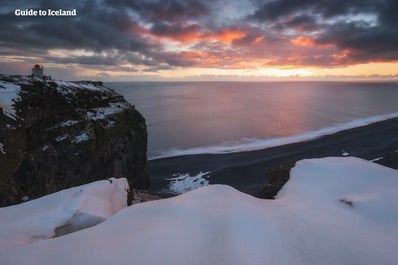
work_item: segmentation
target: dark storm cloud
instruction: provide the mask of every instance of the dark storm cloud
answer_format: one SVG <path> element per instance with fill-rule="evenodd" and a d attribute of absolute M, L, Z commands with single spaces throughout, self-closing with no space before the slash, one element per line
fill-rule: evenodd
<path fill-rule="evenodd" d="M 305 33 L 314 34 L 316 43 L 321 44 L 330 44 L 335 45 L 343 50 L 348 48 L 349 52 L 346 63 L 391 60 L 398 60 L 398 53 L 396 47 L 398 47 L 398 1 L 394 0 L 353 0 L 349 1 L 343 0 L 330 1 L 324 0 L 279 0 L 266 2 L 253 13 L 250 18 L 257 22 L 273 24 L 276 29 L 290 29 L 298 26 L 302 28 L 304 35 Z M 376 19 L 375 23 L 366 23 L 366 16 L 372 16 Z M 365 16 L 364 20 L 356 19 L 349 20 L 349 17 Z M 342 16 L 347 16 L 344 18 L 339 20 Z M 325 23 L 326 19 L 330 22 Z"/>
<path fill-rule="evenodd" d="M 123 63 L 139 64 L 153 68 L 158 65 L 163 69 L 164 65 L 175 66 L 191 66 L 191 62 L 185 61 L 177 54 L 171 54 L 167 52 L 163 52 L 160 44 L 143 36 L 142 29 L 139 24 L 144 21 L 152 23 L 150 33 L 154 35 L 183 38 L 192 31 L 199 30 L 197 25 L 183 25 L 185 20 L 190 20 L 207 15 L 209 11 L 205 5 L 199 1 L 181 1 L 177 0 L 165 1 L 125 1 L 121 0 L 111 1 L 92 0 L 84 1 L 58 1 L 44 0 L 34 7 L 27 1 L 9 2 L 8 9 L 0 14 L 0 34 L 2 41 L 0 46 L 13 47 L 15 51 L 25 50 L 25 52 L 35 49 L 82 49 L 99 53 L 115 48 L 119 54 L 124 54 L 124 58 L 117 56 L 112 57 L 100 55 L 86 56 L 73 56 L 66 58 L 46 57 L 51 61 L 62 63 L 75 63 L 91 65 L 105 63 L 112 65 Z M 76 8 L 78 13 L 77 17 L 16 17 L 13 13 L 16 8 L 31 8 L 38 9 L 60 9 Z"/>
<path fill-rule="evenodd" d="M 198 33 L 200 32 L 200 28 L 199 26 L 195 24 L 189 25 L 171 24 L 163 22 L 155 22 L 149 31 L 153 34 L 159 36 L 166 36 L 177 39 L 182 39 L 187 38 L 192 34 Z"/>
<path fill-rule="evenodd" d="M 153 71 L 178 67 L 216 67 L 218 62 L 221 68 L 234 62 L 263 58 L 270 65 L 294 64 L 303 65 L 334 66 L 361 62 L 398 60 L 397 48 L 398 44 L 398 0 L 274 0 L 268 1 L 240 0 L 247 3 L 248 9 L 234 10 L 232 6 L 246 6 L 237 0 L 59 0 L 32 1 L 28 0 L 3 0 L 0 9 L 0 55 L 5 56 L 37 56 L 48 62 L 64 64 L 77 64 L 91 66 L 107 65 L 115 68 L 136 70 L 139 65 L 143 71 Z M 77 9 L 78 15 L 74 17 L 18 17 L 14 15 L 15 8 L 54 9 Z M 77 50 L 88 51 L 85 55 L 56 56 L 47 52 L 52 49 Z M 300 36 L 308 37 L 308 41 L 301 43 L 291 41 Z M 334 62 L 333 56 L 343 53 L 347 56 Z M 175 51 L 167 46 L 172 39 Z M 179 45 L 185 45 L 184 50 L 175 49 Z M 298 46 L 295 43 L 308 45 L 312 47 Z"/>
<path fill-rule="evenodd" d="M 146 58 L 151 57 L 153 52 L 160 50 L 159 44 L 149 41 L 142 36 L 134 33 L 138 26 L 138 22 L 128 14 L 128 10 L 111 8 L 101 5 L 102 1 L 68 1 L 41 1 L 39 5 L 32 8 L 37 10 L 57 9 L 76 8 L 78 13 L 77 17 L 18 17 L 14 15 L 14 10 L 3 11 L 0 15 L 0 34 L 1 38 L 0 49 L 10 54 L 13 49 L 15 54 L 25 54 L 30 53 L 34 50 L 41 50 L 43 54 L 47 49 L 81 49 L 98 53 L 114 49 L 120 54 L 126 53 L 125 59 L 121 60 L 120 56 L 106 57 L 97 55 L 76 57 L 72 56 L 68 58 L 47 58 L 54 62 L 63 63 L 96 64 L 107 63 L 113 66 L 119 62 L 130 63 L 137 63 L 145 65 L 150 65 L 163 62 L 152 62 L 157 59 L 137 59 L 143 56 L 128 54 L 134 52 L 140 54 L 144 54 Z M 29 1 L 25 1 L 25 6 L 20 0 L 18 5 L 12 7 L 24 9 L 29 6 Z"/>
<path fill-rule="evenodd" d="M 49 6 L 54 9 L 72 7 L 77 8 L 78 12 L 78 16 L 74 17 L 17 17 L 12 13 L 0 14 L 0 34 L 3 41 L 22 47 L 36 47 L 45 49 L 50 48 L 73 48 L 101 50 L 111 48 L 115 48 L 129 50 L 139 50 L 143 49 L 149 45 L 145 39 L 141 38 L 137 35 L 130 34 L 125 30 L 134 23 L 124 10 L 109 10 L 94 4 L 94 1 L 78 2 L 74 5 L 69 1 L 42 1 L 38 9 L 46 10 Z"/>
<path fill-rule="evenodd" d="M 388 2 L 381 0 L 349 0 L 351 1 L 343 0 L 336 0 L 332 1 L 328 0 L 274 0 L 272 1 L 268 1 L 256 10 L 252 17 L 253 18 L 260 21 L 273 21 L 281 18 L 282 17 L 294 15 L 297 13 L 306 12 L 310 12 L 313 14 L 318 14 L 325 18 L 336 16 L 349 13 L 354 13 L 366 11 L 373 11 L 380 3 L 377 2 Z"/>
<path fill-rule="evenodd" d="M 65 64 L 73 64 L 94 65 L 104 65 L 113 66 L 117 65 L 120 61 L 119 58 L 99 55 L 94 55 L 90 56 L 72 56 L 64 58 L 59 58 L 50 56 L 46 56 L 45 59 L 50 62 L 53 62 Z"/>
<path fill-rule="evenodd" d="M 292 17 L 294 18 L 288 20 L 283 23 L 282 22 L 281 28 L 297 28 L 301 29 L 305 31 L 314 31 L 318 29 L 316 20 L 313 16 L 307 15 L 298 15 L 296 16 Z"/>
<path fill-rule="evenodd" d="M 171 21 L 195 19 L 199 17 L 205 16 L 209 14 L 209 10 L 206 4 L 203 2 L 195 0 L 166 0 L 144 1 L 118 0 L 106 0 L 107 5 L 117 8 L 125 8 L 135 11 L 141 15 L 142 19 L 150 21 L 166 21 L 171 22 Z"/>
<path fill-rule="evenodd" d="M 323 34 L 317 39 L 317 43 L 322 44 L 334 44 L 343 49 L 350 49 L 350 59 L 354 62 L 362 62 L 382 60 L 398 60 L 398 34 L 396 33 L 396 29 L 384 27 L 376 27 L 372 28 L 362 27 L 360 25 L 353 23 L 346 24 L 342 23 L 338 23 L 329 27 L 327 33 Z"/>
<path fill-rule="evenodd" d="M 362 62 L 382 60 L 398 60 L 398 30 L 397 32 L 398 22 L 397 16 L 398 12 L 398 2 L 391 0 L 389 1 L 373 1 L 378 6 L 373 6 L 373 14 L 377 16 L 378 24 L 369 26 L 362 22 L 339 22 L 325 28 L 325 33 L 321 35 L 318 40 L 319 43 L 333 43 L 343 49 L 350 49 L 350 59 L 357 62 Z"/>

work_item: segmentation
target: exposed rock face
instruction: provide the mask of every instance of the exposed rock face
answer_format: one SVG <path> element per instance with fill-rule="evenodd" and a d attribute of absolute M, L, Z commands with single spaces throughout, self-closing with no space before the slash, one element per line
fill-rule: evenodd
<path fill-rule="evenodd" d="M 296 161 L 288 161 L 280 165 L 274 167 L 269 170 L 266 174 L 269 180 L 269 184 L 265 187 L 264 187 L 260 193 L 259 197 L 261 198 L 268 199 L 273 199 L 290 178 L 290 171 L 295 165 Z"/>
<path fill-rule="evenodd" d="M 4 206 L 21 202 L 25 198 L 34 198 L 63 189 L 102 179 L 113 177 L 119 178 L 124 177 L 128 179 L 131 187 L 136 188 L 145 188 L 149 186 L 149 177 L 146 171 L 147 130 L 143 116 L 121 96 L 112 90 L 103 86 L 101 82 L 66 82 L 54 80 L 32 80 L 26 77 L 20 77 L 0 76 L 0 126 L 0 205 Z"/>

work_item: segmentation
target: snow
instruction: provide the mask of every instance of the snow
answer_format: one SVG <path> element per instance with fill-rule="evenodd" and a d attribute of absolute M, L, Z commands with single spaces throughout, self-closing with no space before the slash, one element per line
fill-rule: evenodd
<path fill-rule="evenodd" d="M 0 153 L 5 154 L 6 154 L 5 150 L 4 149 L 4 144 L 2 143 L 0 143 Z"/>
<path fill-rule="evenodd" d="M 200 172 L 196 175 L 192 177 L 189 173 L 185 174 L 176 174 L 174 178 L 165 179 L 170 181 L 169 185 L 169 189 L 172 193 L 179 194 L 187 192 L 198 188 L 201 187 L 209 185 L 209 181 L 207 179 L 210 172 Z"/>
<path fill-rule="evenodd" d="M 232 141 L 220 144 L 182 149 L 174 148 L 164 151 L 161 155 L 150 157 L 149 160 L 151 160 L 168 157 L 201 154 L 216 154 L 231 153 L 251 151 L 264 149 L 298 142 L 302 142 L 316 139 L 326 135 L 330 135 L 341 131 L 355 128 L 386 120 L 398 117 L 398 112 L 374 116 L 366 118 L 354 120 L 349 122 L 323 128 L 315 131 L 311 131 L 296 135 L 266 139 L 252 138 L 244 138 L 238 141 Z"/>
<path fill-rule="evenodd" d="M 75 143 L 79 143 L 84 142 L 89 140 L 89 135 L 85 132 L 81 132 L 81 134 L 75 137 L 76 138 L 72 141 Z"/>
<path fill-rule="evenodd" d="M 77 230 L 99 223 L 123 208 L 127 206 L 127 191 L 129 187 L 126 179 L 113 179 L 107 180 L 99 181 L 65 190 L 27 202 L 18 205 L 0 208 L 0 249 L 9 249 L 15 246 L 29 244 L 39 240 L 51 238 L 55 235 L 56 228 L 60 228 L 65 227 L 72 231 Z M 3 251 L 0 255 L 0 261 L 4 256 Z"/>
<path fill-rule="evenodd" d="M 125 208 L 97 226 L 64 236 L 27 245 L 0 250 L 0 260 L 6 265 L 27 264 L 66 264 L 105 265 L 143 264 L 147 265 L 156 264 L 217 264 L 222 265 L 247 264 L 304 265 L 319 264 L 330 265 L 341 264 L 360 265 L 375 264 L 394 265 L 398 259 L 398 192 L 398 171 L 391 169 L 354 157 L 314 159 L 299 161 L 291 172 L 291 178 L 278 194 L 275 200 L 262 200 L 239 192 L 231 187 L 222 185 L 211 185 L 168 199 L 144 203 Z M 20 222 L 20 218 L 10 217 L 2 213 L 1 229 L 6 230 L 9 222 Z M 41 215 L 36 211 L 31 211 L 27 208 L 19 212 L 19 216 Z M 42 221 L 49 222 L 45 217 Z"/>
<path fill-rule="evenodd" d="M 344 156 L 345 157 L 351 155 L 347 152 L 348 151 L 342 150 L 342 156 Z"/>
<path fill-rule="evenodd" d="M 61 88 L 68 88 L 68 91 L 70 88 L 81 89 L 85 89 L 93 91 L 107 91 L 107 89 L 101 86 L 96 86 L 91 83 L 87 83 L 81 82 L 77 83 L 75 82 L 71 82 L 59 80 L 52 80 Z M 61 90 L 60 92 L 66 92 Z"/>
<path fill-rule="evenodd" d="M 108 120 L 107 119 L 108 123 L 106 127 L 108 128 L 111 127 L 115 126 L 117 122 L 113 120 L 109 119 Z"/>
<path fill-rule="evenodd" d="M 368 161 L 372 162 L 375 162 L 383 159 L 385 157 L 379 157 L 375 158 L 371 160 Z"/>
<path fill-rule="evenodd" d="M 78 123 L 80 122 L 77 120 L 68 120 L 66 121 L 65 121 L 59 124 L 57 127 L 68 127 Z"/>
<path fill-rule="evenodd" d="M 126 102 L 120 102 L 118 103 L 110 103 L 108 107 L 104 107 L 92 109 L 92 111 L 87 112 L 87 115 L 89 119 L 94 120 L 99 120 L 104 119 L 108 116 L 121 112 L 132 107 L 131 106 L 130 104 Z"/>
<path fill-rule="evenodd" d="M 18 98 L 18 95 L 20 90 L 20 86 L 15 84 L 3 81 L 0 81 L 0 107 L 2 108 L 5 115 L 13 119 L 15 119 L 16 116 L 14 107 L 12 105 L 14 104 L 14 100 Z"/>
<path fill-rule="evenodd" d="M 62 135 L 55 138 L 54 140 L 58 142 L 62 141 L 68 138 L 69 135 L 65 133 L 65 134 Z"/>

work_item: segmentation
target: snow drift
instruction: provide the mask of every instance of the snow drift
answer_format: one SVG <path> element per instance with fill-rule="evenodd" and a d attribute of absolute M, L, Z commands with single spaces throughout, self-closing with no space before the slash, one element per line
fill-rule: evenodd
<path fill-rule="evenodd" d="M 127 206 L 127 192 L 129 187 L 126 179 L 122 178 L 118 179 L 113 178 L 108 180 L 99 181 L 65 190 L 18 205 L 0 208 L 0 248 L 9 248 L 18 245 L 22 245 L 83 229 L 101 222 L 118 211 Z"/>
<path fill-rule="evenodd" d="M 298 162 L 292 170 L 291 178 L 274 200 L 261 200 L 239 192 L 230 187 L 221 185 L 206 186 L 173 198 L 134 205 L 119 212 L 97 226 L 61 237 L 37 242 L 33 244 L 0 250 L 0 259 L 3 264 L 84 264 L 88 265 L 123 264 L 240 264 L 351 264 L 395 264 L 398 259 L 398 193 L 398 171 L 356 158 L 346 157 L 305 160 Z M 0 228 L 4 229 L 4 219 Z M 29 216 L 26 208 L 24 214 Z"/>

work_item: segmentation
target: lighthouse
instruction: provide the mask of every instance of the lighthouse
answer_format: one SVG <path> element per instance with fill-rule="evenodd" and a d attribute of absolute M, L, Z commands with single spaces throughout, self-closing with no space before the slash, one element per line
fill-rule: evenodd
<path fill-rule="evenodd" d="M 38 78 L 43 78 L 43 66 L 42 66 L 38 64 L 36 64 L 32 69 L 32 76 L 33 78 L 37 77 Z"/>

